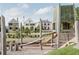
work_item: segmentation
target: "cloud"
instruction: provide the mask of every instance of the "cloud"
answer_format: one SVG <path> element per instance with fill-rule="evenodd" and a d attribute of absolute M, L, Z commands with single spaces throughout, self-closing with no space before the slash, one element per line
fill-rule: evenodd
<path fill-rule="evenodd" d="M 35 12 L 35 15 L 38 15 L 45 14 L 51 11 L 52 7 L 44 7 L 46 8 L 41 8 Z"/>
<path fill-rule="evenodd" d="M 17 8 L 9 8 L 11 9 L 6 9 L 4 12 L 5 15 L 8 16 L 14 17 L 17 16 L 21 16 L 23 12 L 21 11 Z"/>
<path fill-rule="evenodd" d="M 25 11 L 24 13 L 23 8 L 26 9 L 24 8 L 29 8 L 29 5 L 25 3 L 19 3 L 15 6 L 17 7 L 12 7 L 3 11 L 3 15 L 4 14 L 8 16 L 14 17 L 23 16 L 25 15 Z"/>
<path fill-rule="evenodd" d="M 19 3 L 15 6 L 17 7 L 12 7 L 5 9 L 2 10 L 2 12 L 1 11 L 0 9 L 0 15 L 2 13 L 2 15 L 4 15 L 7 21 L 6 22 L 6 26 L 8 26 L 8 22 L 13 18 L 17 19 L 16 18 L 18 17 L 19 18 L 19 22 L 22 22 L 23 20 L 23 16 L 25 16 L 27 14 L 22 10 L 25 9 L 29 8 L 29 5 L 27 4 L 22 3 L 24 4 L 20 3 Z"/>
<path fill-rule="evenodd" d="M 18 17 L 19 18 L 19 22 L 23 21 L 22 20 L 21 16 L 22 17 L 23 17 L 25 13 L 21 10 L 18 9 L 20 8 L 15 8 L 17 7 L 13 8 L 10 8 L 3 11 L 3 15 L 5 16 L 5 20 L 8 20 L 6 22 L 6 26 L 8 26 L 8 22 L 13 18 L 17 19 L 16 18 Z"/>
<path fill-rule="evenodd" d="M 29 8 L 29 4 L 24 3 L 26 4 L 19 3 L 21 4 L 17 4 L 18 7 L 23 8 Z"/>

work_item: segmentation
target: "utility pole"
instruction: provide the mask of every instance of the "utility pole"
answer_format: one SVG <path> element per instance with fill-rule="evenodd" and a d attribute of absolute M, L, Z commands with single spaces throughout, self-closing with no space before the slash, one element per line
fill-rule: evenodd
<path fill-rule="evenodd" d="M 5 17 L 3 16 L 1 16 L 1 53 L 2 55 L 6 55 L 6 50 L 7 52 L 6 47 L 6 32 L 5 21 Z"/>
<path fill-rule="evenodd" d="M 40 18 L 40 40 L 41 38 L 40 42 L 41 50 L 43 50 L 42 43 L 42 20 Z"/>

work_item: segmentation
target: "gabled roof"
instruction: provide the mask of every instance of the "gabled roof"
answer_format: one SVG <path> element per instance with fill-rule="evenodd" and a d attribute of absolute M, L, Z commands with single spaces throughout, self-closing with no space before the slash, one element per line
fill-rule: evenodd
<path fill-rule="evenodd" d="M 30 24 L 28 23 L 32 24 L 35 24 L 35 22 L 32 22 L 34 21 L 30 18 L 29 18 L 23 22 L 25 23 L 23 24 Z"/>
<path fill-rule="evenodd" d="M 50 21 L 48 20 L 42 20 L 42 22 L 45 22 L 48 23 L 46 22 L 50 23 Z"/>
<path fill-rule="evenodd" d="M 9 20 L 9 23 L 18 23 L 18 21 L 13 18 L 10 22 Z"/>

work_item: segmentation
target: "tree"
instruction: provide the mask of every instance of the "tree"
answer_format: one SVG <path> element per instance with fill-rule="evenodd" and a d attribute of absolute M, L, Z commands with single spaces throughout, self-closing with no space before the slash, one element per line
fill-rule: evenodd
<path fill-rule="evenodd" d="M 34 27 L 32 27 L 34 26 L 30 27 L 30 31 L 33 32 Z"/>
<path fill-rule="evenodd" d="M 27 34 L 26 35 L 30 34 L 30 30 L 31 29 L 27 28 L 23 31 Z"/>
<path fill-rule="evenodd" d="M 20 29 L 22 32 L 23 34 L 25 29 L 23 25 Z"/>

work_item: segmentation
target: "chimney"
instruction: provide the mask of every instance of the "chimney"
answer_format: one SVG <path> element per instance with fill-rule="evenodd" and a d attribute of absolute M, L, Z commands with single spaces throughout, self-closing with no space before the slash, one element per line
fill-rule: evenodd
<path fill-rule="evenodd" d="M 17 18 L 17 23 L 18 21 L 18 16 Z"/>

